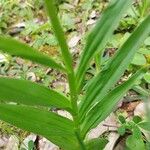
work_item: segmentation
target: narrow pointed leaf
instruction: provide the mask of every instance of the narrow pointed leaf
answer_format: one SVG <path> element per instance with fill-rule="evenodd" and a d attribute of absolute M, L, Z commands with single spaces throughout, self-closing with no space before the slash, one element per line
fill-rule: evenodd
<path fill-rule="evenodd" d="M 17 56 L 22 58 L 27 59 L 40 64 L 53 68 L 59 69 L 64 71 L 65 69 L 59 64 L 58 64 L 48 56 L 34 49 L 26 44 L 23 43 L 13 39 L 12 38 L 0 37 L 0 50 L 9 54 Z"/>
<path fill-rule="evenodd" d="M 132 1 L 133 0 L 112 0 L 112 1 L 108 7 L 101 16 L 100 20 L 98 22 L 93 30 L 89 36 L 87 40 L 87 43 L 83 52 L 81 58 L 77 72 L 77 77 L 78 89 L 80 89 L 86 70 L 91 60 L 96 53 L 102 51 L 105 46 L 110 38 L 111 38 L 113 32 L 116 28 L 123 14 L 126 12 Z"/>
<path fill-rule="evenodd" d="M 0 81 L 0 101 L 9 102 L 14 102 L 27 105 L 40 106 L 52 107 L 61 108 L 68 110 L 72 108 L 71 107 L 69 100 L 64 96 L 53 90 L 47 88 L 41 85 L 24 80 L 13 79 L 7 78 L 2 78 L 1 76 Z"/>
<path fill-rule="evenodd" d="M 73 148 L 73 150 L 75 150 L 76 146 L 76 141 L 73 130 L 73 122 L 70 120 L 66 118 L 60 116 L 54 113 L 42 110 L 36 109 L 31 107 L 11 105 L 5 104 L 0 104 L 0 120 L 2 120 L 11 124 L 15 126 L 33 133 L 41 135 L 45 137 L 49 140 L 61 147 L 61 148 L 66 149 L 68 150 Z"/>
<path fill-rule="evenodd" d="M 91 105 L 101 100 L 112 87 L 113 87 L 123 74 L 125 70 L 133 59 L 134 55 L 138 50 L 139 47 L 148 35 L 150 32 L 150 14 L 141 24 L 133 33 L 118 51 L 115 55 L 106 66 L 104 70 L 97 75 L 93 80 L 88 87 L 86 94 L 80 105 L 80 109 L 81 119 L 82 119 L 89 109 Z M 98 98 L 102 97 L 101 98 L 101 99 Z"/>
<path fill-rule="evenodd" d="M 129 89 L 132 88 L 132 87 L 137 79 L 143 75 L 147 70 L 147 66 L 146 68 L 143 68 L 140 70 L 135 74 L 127 81 L 121 85 L 117 87 L 110 92 L 99 102 L 88 112 L 84 121 L 82 125 L 82 130 L 83 136 L 91 129 L 95 127 L 109 115 L 113 110 L 117 104 Z M 102 98 L 100 97 L 99 97 L 100 99 Z"/>
<path fill-rule="evenodd" d="M 138 93 L 143 96 L 148 97 L 150 96 L 150 92 L 149 91 L 145 89 L 140 86 L 135 85 L 137 86 L 133 87 L 133 90 L 137 92 Z"/>

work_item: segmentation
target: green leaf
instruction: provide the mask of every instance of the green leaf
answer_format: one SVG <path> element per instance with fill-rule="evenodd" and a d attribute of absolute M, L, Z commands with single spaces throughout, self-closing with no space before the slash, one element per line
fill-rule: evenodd
<path fill-rule="evenodd" d="M 150 146 L 150 141 L 147 141 L 146 144 L 146 150 L 149 150 Z"/>
<path fill-rule="evenodd" d="M 83 136 L 85 136 L 87 132 L 91 129 L 95 127 L 109 115 L 113 110 L 117 104 L 129 89 L 132 88 L 132 87 L 137 79 L 140 77 L 146 72 L 147 68 L 143 68 L 140 70 L 135 74 L 127 81 L 115 88 L 111 91 L 100 101 L 96 104 L 95 105 L 87 114 L 81 126 Z M 99 98 L 101 98 L 100 96 Z"/>
<path fill-rule="evenodd" d="M 43 54 L 40 52 L 36 50 L 25 44 L 11 38 L 1 37 L 0 38 L 0 50 L 2 50 L 2 51 L 10 54 L 13 55 L 26 59 L 27 59 L 40 64 L 53 68 L 59 69 L 64 71 L 65 69 L 59 64 L 58 64 L 48 56 Z"/>
<path fill-rule="evenodd" d="M 67 69 L 68 71 L 72 71 L 73 62 L 72 61 L 72 57 L 69 51 L 69 50 L 65 37 L 65 35 L 60 24 L 60 22 L 57 15 L 56 1 L 54 0 L 43 0 L 45 1 L 45 5 L 47 10 L 47 12 L 51 21 L 52 26 L 54 30 L 55 35 L 58 41 L 61 48 L 62 55 Z"/>
<path fill-rule="evenodd" d="M 119 118 L 119 120 L 122 124 L 126 123 L 126 121 L 124 117 L 125 116 L 119 115 L 118 120 Z"/>
<path fill-rule="evenodd" d="M 80 109 L 81 119 L 84 118 L 85 115 L 92 105 L 96 103 L 102 99 L 112 87 L 113 87 L 123 74 L 125 70 L 128 66 L 132 60 L 140 45 L 148 35 L 150 32 L 150 14 L 141 24 L 133 33 L 118 51 L 114 56 L 107 64 L 103 70 L 103 71 L 98 74 L 93 80 L 88 87 L 87 90 L 86 94 L 82 101 L 81 100 Z"/>
<path fill-rule="evenodd" d="M 55 144 L 59 146 L 63 149 L 67 149 L 68 150 L 72 149 L 74 150 L 78 149 L 76 143 L 77 143 L 73 130 L 73 122 L 70 120 L 66 118 L 60 116 L 54 113 L 42 110 L 36 109 L 32 107 L 26 106 L 21 106 L 4 104 L 0 104 L 0 120 L 2 120 L 11 124 L 15 126 L 33 133 L 41 135 L 45 137 L 49 140 L 53 142 Z"/>
<path fill-rule="evenodd" d="M 134 123 L 138 124 L 138 123 L 142 121 L 142 118 L 138 116 L 134 116 L 133 119 Z"/>
<path fill-rule="evenodd" d="M 131 63 L 135 65 L 141 66 L 146 64 L 146 59 L 144 55 L 139 53 L 136 53 Z"/>
<path fill-rule="evenodd" d="M 144 43 L 146 46 L 150 46 L 150 37 L 148 37 L 144 42 Z"/>
<path fill-rule="evenodd" d="M 134 86 L 132 89 L 143 96 L 147 96 L 146 97 L 150 96 L 150 95 L 149 91 L 145 89 L 140 86 Z"/>
<path fill-rule="evenodd" d="M 142 122 L 138 124 L 139 126 L 145 130 L 150 131 L 150 122 Z"/>
<path fill-rule="evenodd" d="M 125 134 L 126 130 L 124 126 L 122 126 L 118 128 L 118 133 L 122 136 Z"/>
<path fill-rule="evenodd" d="M 79 63 L 77 73 L 77 77 L 78 89 L 80 89 L 80 87 L 83 81 L 86 70 L 91 60 L 95 54 L 103 50 L 108 41 L 111 37 L 119 22 L 119 21 L 124 13 L 126 12 L 132 1 L 130 0 L 112 0 L 112 1 L 108 7 L 101 16 L 100 20 L 98 22 L 95 27 L 92 31 L 90 35 L 88 37 L 86 45 L 81 57 L 81 59 Z"/>
<path fill-rule="evenodd" d="M 63 13 L 61 17 L 61 22 L 64 27 L 68 30 L 70 30 L 74 28 L 75 23 L 74 19 L 73 21 L 74 16 L 67 12 L 68 13 Z"/>
<path fill-rule="evenodd" d="M 40 106 L 53 107 L 67 109 L 67 110 L 71 109 L 71 106 L 69 100 L 64 96 L 53 90 L 47 88 L 43 86 L 36 83 L 33 83 L 29 81 L 23 80 L 14 79 L 6 78 L 2 78 L 1 76 L 0 81 L 0 101 L 13 102 L 19 103 L 27 105 Z"/>
<path fill-rule="evenodd" d="M 145 150 L 145 145 L 142 139 L 143 138 L 139 139 L 136 138 L 132 135 L 128 137 L 126 141 L 126 143 L 127 147 L 131 149 L 132 150 Z"/>
<path fill-rule="evenodd" d="M 145 81 L 148 83 L 150 83 L 150 73 L 146 73 L 144 76 Z"/>
<path fill-rule="evenodd" d="M 145 55 L 150 55 L 150 50 L 146 48 L 140 48 L 138 52 Z"/>
<path fill-rule="evenodd" d="M 98 139 L 93 139 L 87 142 L 86 145 L 87 150 L 103 150 L 108 142 L 108 140 L 104 138 L 96 138 Z"/>
<path fill-rule="evenodd" d="M 28 143 L 28 150 L 34 150 L 35 149 L 35 145 L 33 141 L 31 139 Z"/>
<path fill-rule="evenodd" d="M 137 126 L 134 126 L 132 130 L 133 134 L 134 137 L 138 139 L 142 138 L 142 134 L 140 130 Z"/>

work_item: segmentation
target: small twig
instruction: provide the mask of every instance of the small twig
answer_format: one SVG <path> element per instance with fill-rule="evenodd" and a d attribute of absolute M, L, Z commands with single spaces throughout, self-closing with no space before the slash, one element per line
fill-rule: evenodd
<path fill-rule="evenodd" d="M 120 126 L 115 125 L 105 124 L 103 124 L 103 126 L 110 127 L 118 128 Z"/>

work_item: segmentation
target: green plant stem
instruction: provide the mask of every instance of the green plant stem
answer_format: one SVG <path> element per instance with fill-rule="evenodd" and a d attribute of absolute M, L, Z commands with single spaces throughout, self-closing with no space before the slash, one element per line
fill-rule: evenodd
<path fill-rule="evenodd" d="M 72 57 L 69 51 L 69 50 L 64 34 L 63 30 L 61 26 L 57 15 L 57 11 L 55 5 L 54 0 L 48 1 L 50 0 L 45 0 L 46 5 L 48 14 L 50 18 L 53 29 L 54 29 L 55 35 L 58 41 L 61 48 L 61 50 L 64 62 L 67 70 L 67 74 L 69 85 L 71 101 L 71 103 L 73 111 L 72 116 L 73 116 L 74 124 L 75 135 L 76 135 L 81 150 L 85 150 L 86 149 L 84 145 L 83 141 L 81 137 L 79 121 L 78 108 L 77 103 L 78 97 L 76 87 L 76 80 L 74 71 L 73 66 L 73 62 Z"/>
<path fill-rule="evenodd" d="M 95 64 L 96 72 L 96 76 L 100 71 L 101 63 L 102 51 L 101 53 L 97 53 L 95 56 Z"/>
<path fill-rule="evenodd" d="M 53 29 L 56 37 L 58 41 L 61 48 L 61 51 L 62 55 L 66 68 L 69 72 L 72 72 L 72 68 L 73 64 L 71 54 L 70 54 L 68 46 L 66 40 L 64 36 L 64 33 L 60 24 L 60 22 L 57 15 L 57 10 L 55 5 L 55 1 L 53 0 L 45 0 L 45 2 L 48 14 L 50 18 Z"/>
<path fill-rule="evenodd" d="M 75 75 L 73 71 L 71 74 L 68 74 L 68 79 L 69 83 L 70 91 L 71 100 L 72 108 L 74 112 L 72 115 L 73 116 L 74 124 L 75 130 L 74 128 L 76 136 L 81 149 L 82 150 L 86 150 L 83 140 L 81 137 L 81 134 L 79 120 L 79 116 L 78 112 L 77 99 L 78 99 L 77 94 L 75 80 Z"/>

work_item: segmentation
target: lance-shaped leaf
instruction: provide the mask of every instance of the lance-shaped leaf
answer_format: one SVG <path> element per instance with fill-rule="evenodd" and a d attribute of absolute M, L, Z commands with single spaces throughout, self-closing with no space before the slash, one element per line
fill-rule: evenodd
<path fill-rule="evenodd" d="M 147 70 L 149 68 L 145 67 L 144 67 L 136 73 L 127 81 L 121 85 L 120 85 L 111 91 L 99 102 L 88 112 L 82 124 L 82 132 L 83 136 L 85 136 L 87 132 L 91 129 L 95 127 L 109 115 L 113 110 L 117 104 L 129 89 L 132 88 L 132 87 L 137 79 L 141 77 Z M 100 97 L 99 97 L 100 99 L 102 98 Z"/>
<path fill-rule="evenodd" d="M 22 58 L 27 59 L 40 64 L 53 68 L 59 69 L 64 71 L 65 69 L 59 64 L 58 64 L 48 56 L 44 54 L 43 54 L 40 52 L 29 46 L 28 45 L 13 39 L 12 38 L 0 37 L 0 50 L 9 54 L 17 56 Z"/>
<path fill-rule="evenodd" d="M 141 95 L 145 97 L 149 97 L 150 95 L 149 91 L 145 89 L 140 86 L 137 86 L 136 84 L 136 86 L 132 88 L 132 89 Z"/>
<path fill-rule="evenodd" d="M 133 33 L 118 51 L 115 55 L 106 66 L 104 70 L 97 75 L 93 80 L 88 87 L 86 94 L 80 105 L 80 109 L 81 119 L 85 117 L 84 116 L 87 112 L 91 106 L 93 104 L 101 100 L 112 87 L 113 87 L 123 74 L 125 70 L 133 59 L 134 55 L 138 50 L 139 47 L 148 35 L 150 32 L 150 14 L 141 24 Z"/>
<path fill-rule="evenodd" d="M 97 24 L 89 36 L 87 40 L 87 42 L 84 51 L 83 51 L 77 72 L 77 77 L 78 89 L 80 89 L 86 70 L 91 60 L 96 53 L 102 51 L 105 46 L 110 38 L 113 32 L 116 28 L 122 16 L 131 4 L 132 0 L 112 0 L 112 1 L 108 7 L 101 16 L 101 17 Z"/>
<path fill-rule="evenodd" d="M 33 83 L 29 81 L 23 80 L 14 79 L 6 78 L 2 78 L 1 76 L 0 81 L 0 101 L 9 102 L 15 102 L 21 104 L 37 106 L 42 106 L 51 107 L 62 108 L 67 110 L 71 110 L 71 106 L 69 100 L 64 96 L 55 91 L 43 86 L 36 83 Z"/>
<path fill-rule="evenodd" d="M 86 145 L 87 150 L 103 150 L 108 142 L 109 141 L 104 138 L 96 138 L 98 139 L 93 139 L 87 142 Z"/>
<path fill-rule="evenodd" d="M 77 149 L 76 140 L 73 130 L 73 122 L 70 120 L 66 118 L 60 116 L 54 113 L 42 110 L 37 109 L 27 106 L 21 106 L 4 104 L 0 104 L 0 120 L 2 120 L 11 124 L 15 126 L 33 133 L 41 135 L 45 137 L 49 140 L 53 142 L 55 144 L 59 146 L 63 149 L 69 150 L 72 149 L 74 150 Z"/>

